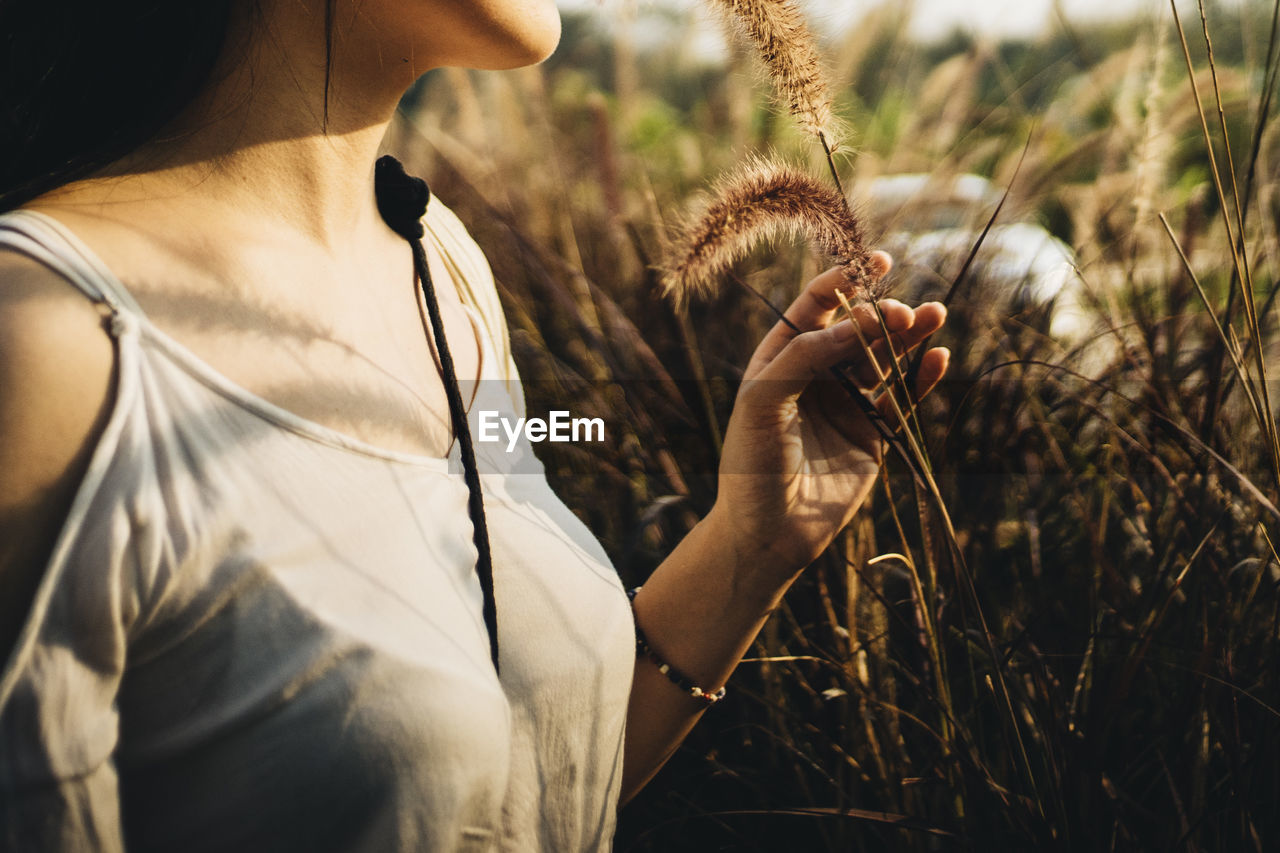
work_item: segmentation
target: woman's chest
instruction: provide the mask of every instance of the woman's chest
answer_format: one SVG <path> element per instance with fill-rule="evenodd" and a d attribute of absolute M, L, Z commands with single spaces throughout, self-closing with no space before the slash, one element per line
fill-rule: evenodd
<path fill-rule="evenodd" d="M 575 838 L 606 836 L 611 826 L 633 652 L 633 631 L 624 594 L 601 546 L 552 493 L 536 467 L 502 474 L 482 455 L 485 504 L 493 546 L 502 678 L 493 673 L 483 622 L 462 478 L 429 460 L 397 461 L 333 445 L 336 436 L 288 430 L 198 384 L 186 382 L 180 366 L 153 359 L 143 384 L 157 389 L 151 411 L 168 413 L 147 432 L 164 439 L 147 453 L 177 462 L 163 474 L 156 511 L 136 514 L 132 548 L 151 556 L 120 693 L 122 780 L 135 791 L 186 790 L 183 809 L 203 798 L 196 785 L 252 769 L 254 796 L 298 786 L 324 801 L 334 792 L 320 781 L 335 775 L 367 780 L 344 795 L 389 786 L 373 800 L 398 802 L 411 789 L 434 801 L 406 807 L 405 820 L 439 822 L 436 784 L 476 795 L 468 809 L 501 805 L 502 824 L 516 839 L 572 814 L 575 821 L 554 831 L 571 849 Z"/>

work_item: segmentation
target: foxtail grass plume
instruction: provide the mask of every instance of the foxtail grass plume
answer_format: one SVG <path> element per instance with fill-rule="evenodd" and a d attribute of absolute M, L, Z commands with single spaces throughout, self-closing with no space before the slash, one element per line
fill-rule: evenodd
<path fill-rule="evenodd" d="M 663 291 L 680 305 L 696 294 L 712 294 L 733 264 L 746 255 L 758 242 L 784 236 L 801 236 L 833 258 L 849 278 L 851 295 L 872 299 L 880 296 L 873 283 L 868 253 L 862 243 L 860 222 L 837 191 L 782 163 L 764 159 L 752 161 L 720 183 L 700 216 L 691 217 L 669 252 L 663 279 Z"/>
<path fill-rule="evenodd" d="M 820 57 L 803 15 L 793 0 L 709 0 L 713 5 L 725 13 L 732 24 L 743 32 L 756 47 L 779 95 L 787 104 L 789 111 L 805 131 L 819 138 L 829 151 L 835 149 L 837 142 L 832 113 L 832 101 Z"/>

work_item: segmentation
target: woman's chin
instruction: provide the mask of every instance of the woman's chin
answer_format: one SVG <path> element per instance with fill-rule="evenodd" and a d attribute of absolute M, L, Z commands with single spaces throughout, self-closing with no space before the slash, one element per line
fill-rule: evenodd
<path fill-rule="evenodd" d="M 404 0 L 350 0 L 359 3 L 360 14 L 353 17 L 356 30 L 351 35 L 355 51 L 363 55 L 373 67 L 384 67 L 388 55 L 401 57 L 417 75 L 434 67 L 451 66 L 490 70 L 502 70 L 535 64 L 549 57 L 558 45 L 561 33 L 561 20 L 555 0 L 418 0 L 407 10 Z"/>
<path fill-rule="evenodd" d="M 553 13 L 535 22 L 528 22 L 517 32 L 510 32 L 490 51 L 473 66 L 490 70 L 503 70 L 537 64 L 550 56 L 558 45 L 561 33 L 560 19 L 553 6 Z"/>

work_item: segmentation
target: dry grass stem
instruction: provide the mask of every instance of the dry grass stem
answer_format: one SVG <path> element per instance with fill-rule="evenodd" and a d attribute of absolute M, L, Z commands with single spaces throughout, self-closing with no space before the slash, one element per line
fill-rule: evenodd
<path fill-rule="evenodd" d="M 721 182 L 700 216 L 693 216 L 670 251 L 663 279 L 663 291 L 682 305 L 694 294 L 709 294 L 717 287 L 731 267 L 759 242 L 783 236 L 802 236 L 834 259 L 843 268 L 855 295 L 871 298 L 879 297 L 869 273 L 869 255 L 862 242 L 860 223 L 838 192 L 790 167 L 774 161 L 755 160 Z"/>
<path fill-rule="evenodd" d="M 1174 21 L 1179 37 L 1188 71 L 1188 77 L 1201 128 L 1213 184 L 1218 200 L 1236 277 L 1241 289 L 1248 327 L 1254 341 L 1262 341 L 1252 290 L 1252 279 L 1247 262 L 1247 252 L 1241 251 L 1243 232 L 1243 216 L 1234 177 L 1234 161 L 1232 157 L 1221 102 L 1221 94 L 1202 1 L 1198 4 L 1205 36 L 1208 62 L 1223 135 L 1222 143 L 1227 155 L 1229 172 L 1232 182 L 1232 199 L 1233 205 L 1229 206 L 1215 152 L 1215 148 L 1196 83 L 1193 65 L 1185 33 L 1175 4 L 1171 1 Z M 1280 485 L 1280 435 L 1270 402 L 1265 363 L 1261 347 L 1254 347 L 1254 353 L 1260 380 L 1258 388 L 1262 404 L 1260 411 L 1264 438 L 1268 441 L 1273 477 Z M 1230 211 L 1236 209 L 1236 218 L 1233 223 Z"/>

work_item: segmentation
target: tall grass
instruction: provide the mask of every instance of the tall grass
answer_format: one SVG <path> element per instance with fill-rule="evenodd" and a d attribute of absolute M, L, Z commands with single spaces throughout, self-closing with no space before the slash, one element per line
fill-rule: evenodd
<path fill-rule="evenodd" d="M 939 291 L 955 288 L 945 342 L 953 351 L 952 376 L 921 409 L 919 440 L 940 500 L 934 501 L 909 467 L 891 458 L 870 506 L 800 580 L 732 681 L 732 698 L 711 711 L 670 765 L 623 814 L 618 850 L 1274 850 L 1280 842 L 1280 513 L 1280 460 L 1269 374 L 1274 373 L 1279 143 L 1272 116 L 1280 61 L 1276 3 L 1065 31 L 1034 42 L 913 44 L 897 16 L 882 10 L 830 44 L 834 117 L 856 132 L 839 166 L 853 200 L 880 174 L 978 172 L 1009 191 L 997 221 L 1037 220 L 1074 248 L 1097 328 L 1069 345 L 1048 335 L 1049 311 L 1015 305 L 960 254 L 935 272 Z M 680 316 L 658 294 L 662 238 L 691 194 L 750 153 L 771 151 L 820 175 L 829 165 L 804 132 L 778 117 L 771 97 L 676 44 L 626 46 L 572 17 L 558 57 L 531 73 L 428 77 L 410 110 L 434 192 L 452 203 L 487 251 L 501 286 L 531 409 L 564 408 L 608 422 L 605 445 L 544 445 L 547 471 L 566 502 L 597 532 L 628 582 L 640 582 L 713 501 L 717 452 L 742 366 L 775 316 L 744 288 L 729 287 Z M 753 251 L 731 273 L 776 305 L 785 305 L 822 262 L 799 246 Z M 870 221 L 868 241 L 908 222 Z M 619 104 L 616 80 L 638 81 Z M 979 226 L 996 210 L 971 211 Z"/>

